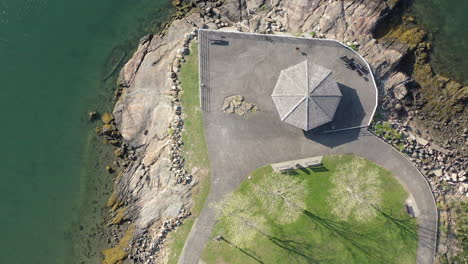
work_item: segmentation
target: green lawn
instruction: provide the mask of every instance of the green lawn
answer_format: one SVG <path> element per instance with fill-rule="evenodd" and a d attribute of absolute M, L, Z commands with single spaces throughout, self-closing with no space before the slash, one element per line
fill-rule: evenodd
<path fill-rule="evenodd" d="M 166 245 L 169 250 L 169 259 L 168 263 L 173 264 L 177 263 L 179 257 L 192 226 L 196 218 L 200 213 L 204 205 L 210 189 L 209 164 L 206 144 L 204 136 L 202 113 L 199 104 L 199 90 L 198 67 L 198 47 L 196 42 L 193 42 L 190 51 L 190 55 L 186 57 L 186 62 L 182 64 L 180 79 L 182 87 L 181 101 L 183 109 L 184 130 L 182 137 L 184 143 L 183 150 L 183 155 L 186 161 L 186 170 L 191 171 L 195 168 L 196 172 L 195 179 L 199 182 L 193 192 L 194 204 L 192 210 L 192 216 L 185 220 L 183 225 L 169 234 Z"/>
<path fill-rule="evenodd" d="M 229 242 L 229 238 L 220 241 L 210 240 L 203 253 L 203 259 L 207 263 L 341 263 L 415 263 L 417 243 L 416 226 L 415 221 L 406 214 L 404 207 L 404 202 L 408 195 L 390 172 L 367 160 L 365 169 L 376 168 L 383 188 L 382 202 L 377 216 L 365 223 L 360 223 L 354 220 L 340 221 L 331 212 L 330 206 L 327 202 L 330 189 L 334 187 L 330 178 L 333 174 L 337 165 L 350 162 L 353 156 L 349 155 L 324 157 L 323 167 L 312 169 L 303 169 L 294 171 L 290 173 L 292 177 L 297 177 L 305 181 L 309 190 L 308 197 L 306 201 L 306 211 L 293 223 L 284 225 L 276 224 L 266 211 L 261 214 L 266 216 L 269 227 L 268 234 L 260 234 L 256 239 L 254 245 L 249 248 L 241 248 Z M 252 174 L 252 179 L 242 183 L 237 192 L 252 196 L 253 189 L 252 185 L 272 172 L 271 166 L 267 166 L 256 170 Z M 221 220 L 213 230 L 212 237 L 221 234 L 224 227 Z M 251 209 L 258 213 L 264 210 L 259 201 Z"/>

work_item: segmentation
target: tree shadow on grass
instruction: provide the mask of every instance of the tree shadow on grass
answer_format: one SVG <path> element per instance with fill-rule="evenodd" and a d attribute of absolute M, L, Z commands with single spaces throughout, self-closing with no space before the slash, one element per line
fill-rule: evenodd
<path fill-rule="evenodd" d="M 400 219 L 393 216 L 379 209 L 379 213 L 387 220 L 387 222 L 398 229 L 401 236 L 404 241 L 413 240 L 411 241 L 418 240 L 418 236 L 417 229 L 414 222 L 413 222 L 411 218 Z"/>
<path fill-rule="evenodd" d="M 264 263 L 261 259 L 261 257 L 256 254 L 255 251 L 254 251 L 250 249 L 245 249 L 238 246 L 234 244 L 225 238 L 223 236 L 221 239 L 231 246 L 237 249 L 244 254 L 249 257 L 256 261 L 258 263 L 264 264 L 262 263 Z"/>
<path fill-rule="evenodd" d="M 372 263 L 387 263 L 386 250 L 384 247 L 384 241 L 375 239 L 373 234 L 355 231 L 352 226 L 351 226 L 346 223 L 335 221 L 318 216 L 307 210 L 304 210 L 304 214 L 320 229 L 324 229 L 336 238 L 349 252 L 354 258 L 356 255 L 355 250 L 359 251 L 372 260 Z M 324 230 L 320 230 L 323 236 Z"/>
<path fill-rule="evenodd" d="M 283 239 L 273 236 L 268 236 L 268 239 L 273 243 L 279 247 L 287 251 L 292 255 L 295 257 L 299 257 L 306 261 L 307 263 L 316 264 L 314 263 L 319 263 L 319 261 L 313 257 L 317 254 L 311 249 L 313 248 L 310 244 L 298 242 L 294 240 L 288 239 Z"/>
<path fill-rule="evenodd" d="M 373 239 L 372 234 L 360 233 L 353 230 L 352 227 L 345 223 L 323 218 L 314 214 L 309 211 L 305 210 L 304 214 L 310 218 L 315 225 L 315 228 L 320 232 L 323 237 L 330 234 L 336 238 L 357 261 L 359 259 L 356 250 L 362 253 L 370 259 L 372 263 L 388 263 L 388 260 L 385 254 L 385 250 L 383 247 L 382 240 Z M 286 238 L 287 235 L 283 232 L 281 226 L 275 226 L 285 235 L 280 235 L 281 237 L 266 235 L 270 241 L 279 247 L 287 251 L 294 257 L 298 257 L 306 261 L 306 263 L 320 263 L 328 259 L 331 260 L 336 256 L 330 255 L 330 249 L 326 250 L 317 245 L 313 245 L 309 243 Z M 324 246 L 327 247 L 328 243 Z"/>
<path fill-rule="evenodd" d="M 321 233 L 322 237 L 326 237 L 327 235 L 331 235 L 337 239 L 351 256 L 358 264 L 364 254 L 372 263 L 391 263 L 395 261 L 393 254 L 392 248 L 385 248 L 385 240 L 376 237 L 373 233 L 359 232 L 351 225 L 344 222 L 332 220 L 318 216 L 307 210 L 304 210 L 304 214 L 314 223 L 315 229 Z M 328 259 L 333 260 L 334 256 L 329 254 L 331 252 L 329 248 L 325 249 L 318 245 L 314 245 L 304 241 L 300 241 L 288 238 L 288 234 L 285 234 L 281 226 L 275 226 L 279 230 L 280 235 L 275 236 L 263 233 L 263 235 L 280 248 L 288 252 L 290 259 L 297 258 L 311 264 L 320 263 Z M 379 213 L 391 224 L 399 229 L 402 237 L 407 239 L 408 242 L 418 239 L 418 234 L 414 227 L 414 223 L 411 218 L 403 219 L 399 219 L 379 209 Z M 265 263 L 261 258 L 254 250 L 238 247 L 225 238 L 221 239 L 258 263 Z"/>
<path fill-rule="evenodd" d="M 313 264 L 319 263 L 320 262 L 312 257 L 318 254 L 315 252 L 311 249 L 313 248 L 311 244 L 300 242 L 294 240 L 288 239 L 283 239 L 267 234 L 263 234 L 274 244 L 279 247 L 285 250 L 289 253 L 292 258 L 296 258 L 298 257 L 304 260 L 308 263 Z M 242 248 L 234 244 L 225 238 L 223 236 L 222 240 L 229 244 L 231 246 L 235 248 L 258 263 L 264 263 L 260 256 L 254 251 L 250 249 Z"/>
<path fill-rule="evenodd" d="M 415 241 L 426 247 L 433 249 L 434 247 L 434 243 L 433 239 L 436 233 L 432 229 L 420 226 L 418 226 L 412 217 L 408 217 L 398 218 L 391 215 L 380 209 L 379 208 L 379 213 L 385 218 L 390 225 L 397 228 L 403 241 L 408 245 Z"/>

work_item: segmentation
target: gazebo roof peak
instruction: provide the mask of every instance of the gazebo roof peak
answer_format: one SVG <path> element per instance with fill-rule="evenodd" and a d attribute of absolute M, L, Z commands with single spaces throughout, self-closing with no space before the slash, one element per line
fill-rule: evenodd
<path fill-rule="evenodd" d="M 331 70 L 306 60 L 281 71 L 277 82 L 272 94 L 272 97 L 282 121 L 296 126 L 304 130 L 309 130 L 331 121 L 332 120 L 342 95 Z"/>

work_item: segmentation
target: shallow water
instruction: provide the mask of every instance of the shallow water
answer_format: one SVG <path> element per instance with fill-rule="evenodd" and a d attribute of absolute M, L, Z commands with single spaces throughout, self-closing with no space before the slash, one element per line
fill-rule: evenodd
<path fill-rule="evenodd" d="M 412 7 L 409 11 L 410 14 L 415 16 L 418 23 L 422 24 L 430 34 L 429 35 L 434 47 L 432 57 L 432 63 L 437 73 L 442 73 L 456 79 L 460 82 L 468 83 L 468 1 L 464 0 L 414 0 Z"/>
<path fill-rule="evenodd" d="M 84 0 L 79 1 L 61 0 L 0 0 L 0 76 L 2 93 L 0 99 L 0 106 L 2 126 L 0 131 L 1 145 L 0 156 L 1 166 L 0 203 L 2 235 L 0 242 L 0 263 L 70 263 L 72 243 L 82 242 L 73 229 L 76 223 L 86 223 L 78 229 L 85 231 L 98 221 L 104 198 L 109 193 L 111 179 L 103 170 L 109 152 L 97 147 L 98 142 L 92 130 L 98 123 L 90 124 L 86 111 L 110 109 L 115 78 L 102 81 L 112 67 L 105 64 L 113 49 L 117 47 L 128 52 L 135 47 L 139 38 L 148 32 L 157 28 L 159 22 L 166 19 L 172 11 L 169 0 L 102 0 L 98 1 Z"/>

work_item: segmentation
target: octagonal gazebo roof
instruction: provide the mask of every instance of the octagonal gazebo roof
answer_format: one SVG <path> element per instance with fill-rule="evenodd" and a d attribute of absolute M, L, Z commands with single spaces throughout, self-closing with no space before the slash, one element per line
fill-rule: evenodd
<path fill-rule="evenodd" d="M 342 95 L 331 70 L 305 60 L 305 61 L 290 67 L 281 71 L 280 75 L 271 96 L 282 121 L 300 128 L 306 131 L 332 121 Z"/>

